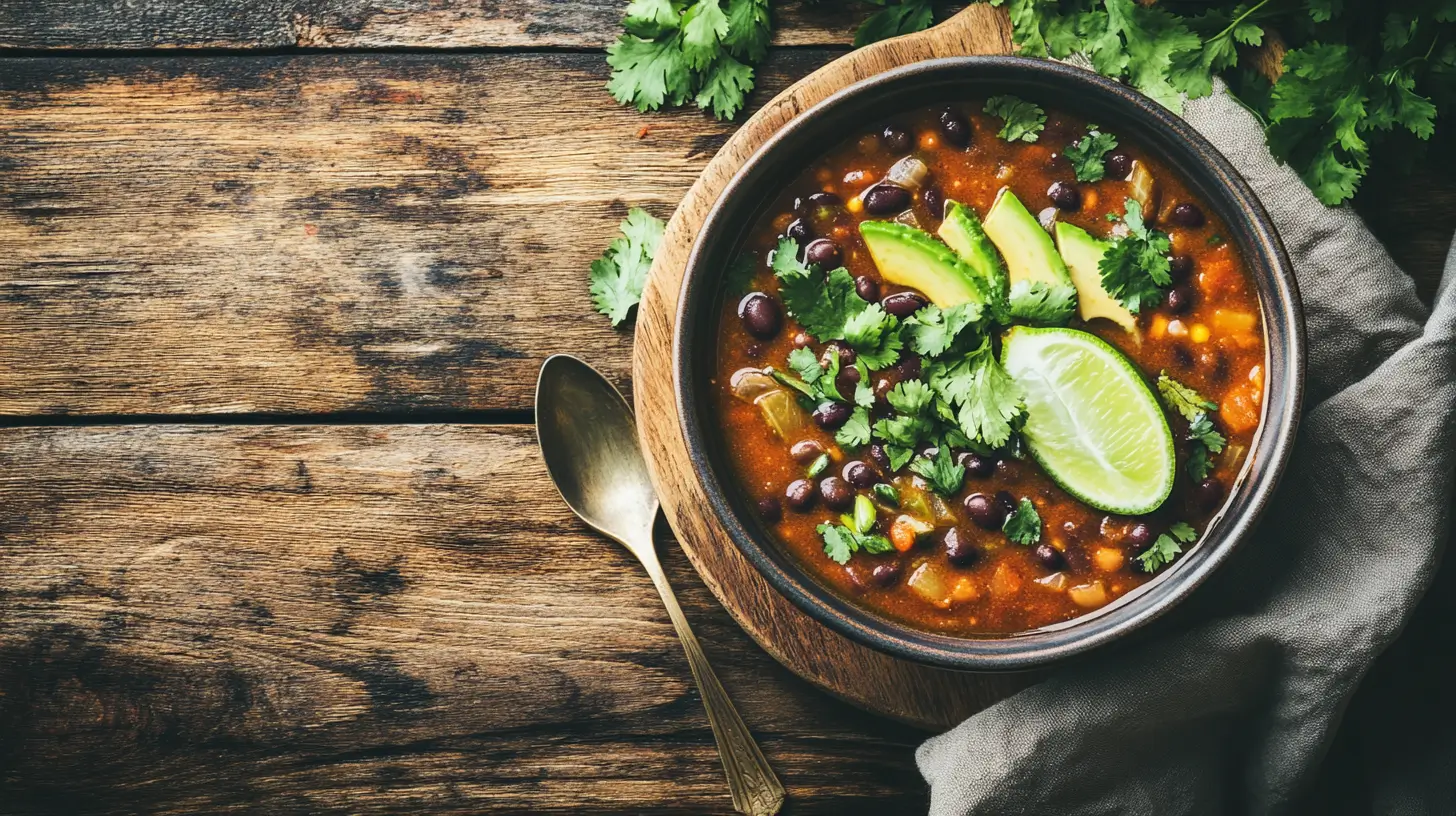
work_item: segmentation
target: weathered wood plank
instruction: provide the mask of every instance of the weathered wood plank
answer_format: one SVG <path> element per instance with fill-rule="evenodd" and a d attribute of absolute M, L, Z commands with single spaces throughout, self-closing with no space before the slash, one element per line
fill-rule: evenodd
<path fill-rule="evenodd" d="M 587 294 L 586 267 L 605 247 L 628 205 L 644 205 L 664 218 L 731 128 L 694 111 L 644 117 L 615 105 L 601 88 L 607 74 L 598 54 L 73 60 L 14 60 L 0 66 L 0 323 L 0 413 L 305 412 L 392 408 L 525 408 L 541 358 L 557 351 L 579 351 L 625 380 L 632 337 L 594 313 Z M 831 58 L 832 52 L 795 50 L 773 56 L 759 99 Z"/>
<path fill-rule="evenodd" d="M 558 350 L 585 354 L 619 380 L 626 379 L 631 338 L 593 312 L 586 294 L 586 266 L 609 241 L 626 206 L 640 204 L 665 217 L 732 128 L 693 111 L 643 116 L 615 105 L 602 90 L 607 70 L 597 54 L 495 54 L 0 61 L 0 393 L 0 414 L 307 412 L 436 408 L 527 408 L 538 362 Z M 1431 293 L 1456 219 L 1456 184 L 1434 168 L 1405 185 L 1379 180 L 1358 203 L 1401 261 Z M 776 51 L 765 68 L 757 103 L 836 55 L 834 50 Z"/>
<path fill-rule="evenodd" d="M 616 39 L 627 0 L 318 0 L 154 0 L 144 3 L 118 3 L 111 0 L 0 0 L 0 48 L 55 49 L 115 49 L 216 47 L 254 49 L 296 47 L 321 48 L 421 47 L 426 48 L 494 48 L 603 47 Z M 875 10 L 872 5 L 845 0 L 828 0 L 813 4 L 795 2 L 773 5 L 776 45 L 849 45 L 859 24 Z M 965 3 L 952 3 L 947 9 L 959 9 Z"/>
<path fill-rule="evenodd" d="M 574 520 L 547 482 L 530 428 L 515 426 L 367 426 L 249 427 L 149 426 L 0 430 L 0 575 L 0 800 L 6 813 L 378 812 L 725 813 L 731 810 L 707 723 L 671 626 L 646 576 L 625 552 Z M 757 649 L 714 602 L 673 544 L 663 554 L 688 615 L 802 814 L 923 810 L 923 790 L 911 756 L 921 734 L 851 709 L 802 683 Z"/>

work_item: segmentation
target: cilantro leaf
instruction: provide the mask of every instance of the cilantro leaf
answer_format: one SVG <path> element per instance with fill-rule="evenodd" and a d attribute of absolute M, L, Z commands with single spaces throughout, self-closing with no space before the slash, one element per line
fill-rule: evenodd
<path fill-rule="evenodd" d="M 1209 451 L 1206 447 L 1200 444 L 1195 444 L 1191 449 L 1186 465 L 1187 472 L 1192 479 L 1200 482 L 1207 478 L 1209 474 L 1213 469 L 1213 465 Z"/>
<path fill-rule="evenodd" d="M 933 491 L 944 496 L 949 496 L 959 491 L 964 482 L 965 474 L 965 467 L 955 463 L 948 446 L 940 446 L 934 459 L 919 457 L 910 462 L 910 470 L 925 479 Z"/>
<path fill-rule="evenodd" d="M 716 118 L 722 120 L 731 120 L 744 105 L 746 96 L 753 88 L 754 73 L 752 68 L 723 53 L 713 61 L 694 100 L 699 108 L 710 109 Z"/>
<path fill-rule="evenodd" d="M 952 345 L 958 336 L 967 329 L 980 323 L 983 316 L 983 307 L 977 303 L 968 302 L 942 310 L 933 304 L 923 307 L 905 322 L 903 333 L 910 347 L 915 353 L 925 357 L 935 357 L 944 354 Z"/>
<path fill-rule="evenodd" d="M 623 34 L 618 41 L 607 48 L 607 62 L 614 70 L 606 88 L 620 104 L 635 106 L 640 111 L 656 110 L 664 104 L 679 105 L 691 96 L 692 80 L 689 66 L 681 51 L 681 35 L 674 33 L 655 39 L 645 39 L 629 34 Z"/>
<path fill-rule="evenodd" d="M 680 24 L 680 14 L 670 0 L 632 0 L 626 8 L 623 23 L 624 29 L 629 33 L 642 38 L 651 39 L 665 32 L 677 29 Z"/>
<path fill-rule="evenodd" d="M 1182 113 L 1182 103 L 1179 90 L 1170 80 L 1174 57 L 1186 52 L 1194 52 L 1201 48 L 1203 42 L 1177 16 L 1159 7 L 1143 6 L 1131 0 L 1105 0 L 1108 17 L 1108 30 L 1121 34 L 1125 43 L 1127 76 L 1133 86 L 1176 113 Z"/>
<path fill-rule="evenodd" d="M 1116 238 L 1099 263 L 1099 270 L 1104 287 L 1109 295 L 1121 301 L 1128 310 L 1136 314 L 1145 306 L 1154 305 L 1162 301 L 1162 288 L 1171 284 L 1169 253 L 1172 246 L 1167 235 L 1147 227 L 1143 220 L 1140 206 L 1136 200 L 1129 198 L 1124 201 L 1126 211 L 1123 220 L 1128 230 L 1127 234 Z"/>
<path fill-rule="evenodd" d="M 913 416 L 923 415 L 931 405 L 934 399 L 934 393 L 924 382 L 917 380 L 904 380 L 898 384 L 886 394 L 886 398 L 890 405 L 901 413 Z"/>
<path fill-rule="evenodd" d="M 760 62 L 766 55 L 771 31 L 768 0 L 728 0 L 728 32 L 722 39 L 723 44 L 734 58 L 752 63 Z"/>
<path fill-rule="evenodd" d="M 619 228 L 622 235 L 611 242 L 601 258 L 593 261 L 590 267 L 590 293 L 598 311 L 608 316 L 615 327 L 626 320 L 631 310 L 640 300 L 649 270 L 666 224 L 639 208 L 631 208 Z"/>
<path fill-rule="evenodd" d="M 897 3 L 888 3 L 882 0 L 874 4 L 884 6 L 881 10 L 872 15 L 863 22 L 856 32 L 853 45 L 858 48 L 877 41 L 920 31 L 930 27 L 933 22 L 933 10 L 929 0 L 901 0 Z"/>
<path fill-rule="evenodd" d="M 1065 326 L 1075 312 L 1077 305 L 1077 292 L 1074 286 L 1063 284 L 1051 284 L 1041 281 L 1031 281 L 1021 280 L 1013 286 L 1009 294 L 1009 312 L 1011 319 L 1036 326 Z"/>
<path fill-rule="evenodd" d="M 1166 405 L 1192 423 L 1208 411 L 1217 409 L 1217 404 L 1205 398 L 1195 390 L 1170 377 L 1164 369 L 1159 375 L 1156 386 Z"/>
<path fill-rule="evenodd" d="M 1222 452 L 1226 444 L 1226 438 L 1218 432 L 1209 418 L 1206 414 L 1201 414 L 1190 423 L 1189 434 L 1189 439 L 1205 448 L 1211 453 L 1216 454 Z"/>
<path fill-rule="evenodd" d="M 728 33 L 728 21 L 719 4 L 719 0 L 696 0 L 682 15 L 682 53 L 688 67 L 698 72 L 713 62 L 719 52 L 719 41 Z"/>
<path fill-rule="evenodd" d="M 1101 180 L 1105 174 L 1104 156 L 1118 146 L 1117 138 L 1111 134 L 1092 129 L 1088 134 L 1078 141 L 1066 147 L 1063 153 L 1072 165 L 1075 177 L 1080 182 L 1095 182 Z"/>
<path fill-rule="evenodd" d="M 799 379 L 795 380 L 780 372 L 774 371 L 773 375 L 776 380 L 796 390 L 815 403 L 827 401 L 846 402 L 845 398 L 838 389 L 837 380 L 840 369 L 840 362 L 837 354 L 825 355 L 829 361 L 828 367 L 822 365 L 812 350 L 805 348 L 795 348 L 788 356 L 788 362 L 791 369 L 798 375 Z"/>
<path fill-rule="evenodd" d="M 930 385 L 954 412 L 956 425 L 969 439 L 978 441 L 992 448 L 998 448 L 1006 444 L 1012 433 L 1012 422 L 1024 412 L 1021 392 L 1014 381 L 995 358 L 989 338 L 983 338 L 979 346 L 959 359 L 936 361 L 926 368 Z"/>
<path fill-rule="evenodd" d="M 841 565 L 847 564 L 852 555 L 862 550 L 871 554 L 883 553 L 892 550 L 893 546 L 885 536 L 861 534 L 845 525 L 822 523 L 816 529 L 824 541 L 824 550 L 830 559 Z"/>
<path fill-rule="evenodd" d="M 780 295 L 789 314 L 795 317 L 809 334 L 822 342 L 841 339 L 856 351 L 858 359 L 864 362 L 869 370 L 879 370 L 895 363 L 903 346 L 898 319 L 884 311 L 879 305 L 866 302 L 856 293 L 853 279 L 845 268 L 837 268 L 825 276 L 797 259 L 797 243 L 784 237 L 775 249 L 772 265 L 780 284 Z"/>
<path fill-rule="evenodd" d="M 1172 562 L 1183 551 L 1181 545 L 1197 540 L 1197 532 L 1185 522 L 1178 522 L 1171 526 L 1168 532 L 1160 535 L 1148 549 L 1136 558 L 1144 572 L 1152 573 Z"/>
<path fill-rule="evenodd" d="M 1037 141 L 1046 121 L 1046 114 L 1041 107 L 1011 95 L 998 95 L 988 99 L 984 109 L 985 113 L 1003 119 L 1003 126 L 998 133 L 999 137 L 1009 142 L 1022 141 L 1030 143 Z"/>
<path fill-rule="evenodd" d="M 1022 497 L 1019 502 L 1015 511 L 1008 515 L 1003 524 L 1003 533 L 1014 543 L 1026 546 L 1037 543 L 1041 539 L 1042 520 L 1030 498 Z"/>
<path fill-rule="evenodd" d="M 871 438 L 871 427 L 869 421 L 869 414 L 867 408 L 858 405 L 853 411 L 849 419 L 835 432 L 835 441 L 843 447 L 856 449 L 869 443 Z"/>

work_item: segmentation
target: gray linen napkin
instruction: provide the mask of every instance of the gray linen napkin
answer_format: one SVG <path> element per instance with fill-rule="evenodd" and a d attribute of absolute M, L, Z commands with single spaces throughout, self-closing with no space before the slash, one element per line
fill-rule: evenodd
<path fill-rule="evenodd" d="M 1426 726 L 1429 750 L 1413 741 L 1429 701 L 1414 696 L 1432 690 L 1429 656 L 1406 654 L 1361 718 L 1354 717 L 1344 766 L 1362 777 L 1321 780 L 1338 793 L 1318 796 L 1314 784 L 1357 686 L 1410 619 L 1438 566 L 1446 537 L 1456 439 L 1456 254 L 1450 255 L 1433 311 L 1418 301 L 1413 286 L 1352 211 L 1321 206 L 1293 172 L 1272 160 L 1255 119 L 1220 88 L 1210 97 L 1189 103 L 1185 116 L 1245 175 L 1271 214 L 1290 253 L 1304 298 L 1310 350 L 1306 412 L 1289 470 L 1255 537 L 1150 638 L 1099 653 L 988 709 L 918 748 L 917 763 L 931 787 L 933 814 L 1073 815 L 1332 812 L 1456 814 L 1456 735 Z M 1448 616 L 1425 639 L 1448 650 L 1452 641 Z"/>

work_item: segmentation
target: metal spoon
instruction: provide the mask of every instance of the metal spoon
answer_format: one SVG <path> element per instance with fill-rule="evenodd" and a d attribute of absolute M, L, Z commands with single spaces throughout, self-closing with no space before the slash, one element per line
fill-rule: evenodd
<path fill-rule="evenodd" d="M 557 354 L 547 359 L 540 372 L 535 400 L 538 439 L 550 477 L 571 509 L 592 528 L 622 544 L 642 563 L 657 589 L 680 638 L 706 710 L 729 783 L 734 809 L 749 816 L 774 816 L 782 805 L 786 793 L 712 670 L 675 597 L 655 552 L 652 533 L 659 506 L 640 448 L 633 416 L 625 399 L 599 372 L 575 357 Z"/>

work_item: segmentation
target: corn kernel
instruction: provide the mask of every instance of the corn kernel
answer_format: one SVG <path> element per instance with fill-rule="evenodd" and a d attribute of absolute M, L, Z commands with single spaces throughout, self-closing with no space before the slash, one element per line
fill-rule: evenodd
<path fill-rule="evenodd" d="M 919 137 L 919 144 L 922 149 L 935 149 L 940 144 L 937 135 L 932 131 L 926 131 Z"/>
<path fill-rule="evenodd" d="M 1099 199 L 1097 192 L 1089 188 L 1083 195 L 1083 209 L 1091 209 L 1095 207 Z"/>
<path fill-rule="evenodd" d="M 1119 549 L 1103 547 L 1094 551 L 1093 560 L 1098 570 L 1105 572 L 1113 572 L 1121 568 L 1124 562 L 1124 554 Z"/>
<path fill-rule="evenodd" d="M 1206 343 L 1211 335 L 1207 325 L 1201 324 L 1194 324 L 1189 330 L 1189 336 L 1193 343 Z"/>
<path fill-rule="evenodd" d="M 1184 337 L 1188 335 L 1188 330 L 1184 323 L 1180 320 L 1175 319 L 1169 322 L 1167 326 L 1167 335 L 1174 337 Z"/>
<path fill-rule="evenodd" d="M 863 204 L 860 198 L 857 196 L 850 199 L 846 204 L 846 209 L 852 213 L 860 213 L 863 209 Z"/>

